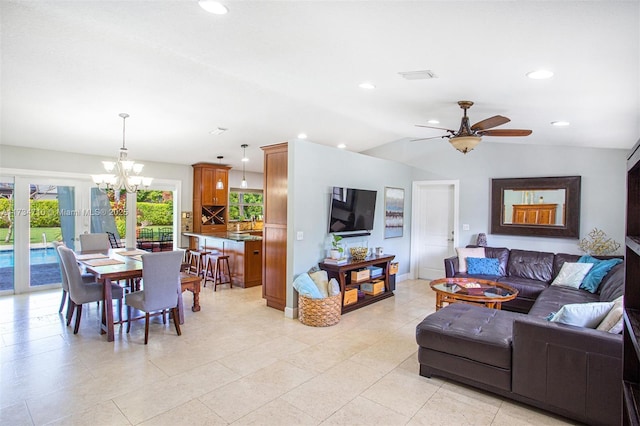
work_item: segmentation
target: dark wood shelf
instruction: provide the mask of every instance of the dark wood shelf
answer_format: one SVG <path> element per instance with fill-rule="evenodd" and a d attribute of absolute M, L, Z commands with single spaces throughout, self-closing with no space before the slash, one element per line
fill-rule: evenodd
<path fill-rule="evenodd" d="M 394 296 L 393 292 L 390 287 L 389 274 L 391 260 L 395 259 L 395 255 L 372 255 L 361 261 L 350 260 L 343 264 L 335 264 L 319 263 L 320 268 L 327 271 L 329 278 L 335 278 L 340 285 L 341 291 L 343 295 L 343 301 L 342 312 L 343 314 L 379 301 Z M 359 298 L 357 302 L 349 305 L 344 306 L 344 297 L 345 289 L 354 288 L 358 287 L 362 284 L 372 282 L 378 280 L 384 281 L 385 291 L 377 295 L 365 295 L 364 298 Z M 382 268 L 382 275 L 353 283 L 350 278 L 350 272 L 368 267 L 369 266 L 376 266 Z"/>
<path fill-rule="evenodd" d="M 625 240 L 626 245 L 628 249 L 632 250 L 636 255 L 640 256 L 640 236 L 627 236 Z"/>
<path fill-rule="evenodd" d="M 634 309 L 625 308 L 624 313 L 624 319 L 627 333 L 633 344 L 636 355 L 640 360 L 640 346 L 638 343 L 640 340 L 640 310 Z"/>
<path fill-rule="evenodd" d="M 625 279 L 623 347 L 623 425 L 639 425 L 640 421 L 640 281 L 640 139 L 631 151 L 627 159 L 627 189 L 625 253 Z"/>
<path fill-rule="evenodd" d="M 627 381 L 623 381 L 623 394 L 626 420 L 625 424 L 633 425 L 635 426 L 640 424 L 640 419 L 638 416 L 638 409 L 640 406 L 640 389 L 636 383 L 629 382 Z"/>

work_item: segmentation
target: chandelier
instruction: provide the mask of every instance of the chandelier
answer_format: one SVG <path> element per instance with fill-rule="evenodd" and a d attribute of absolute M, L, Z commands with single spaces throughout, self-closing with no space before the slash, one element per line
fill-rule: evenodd
<path fill-rule="evenodd" d="M 120 113 L 119 115 L 123 120 L 123 137 L 122 146 L 119 151 L 119 156 L 117 161 L 102 161 L 106 174 L 92 175 L 93 182 L 102 190 L 109 189 L 116 191 L 120 191 L 124 190 L 129 193 L 135 193 L 140 185 L 146 188 L 150 185 L 153 179 L 151 178 L 140 176 L 142 170 L 144 165 L 133 161 L 127 158 L 127 149 L 125 146 L 125 125 L 126 119 L 130 116 L 126 113 Z"/>

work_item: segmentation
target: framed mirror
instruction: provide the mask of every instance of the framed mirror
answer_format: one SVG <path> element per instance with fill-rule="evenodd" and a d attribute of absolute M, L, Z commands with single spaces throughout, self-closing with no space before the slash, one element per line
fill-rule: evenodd
<path fill-rule="evenodd" d="M 579 238 L 581 176 L 568 176 L 566 177 L 513 178 L 492 179 L 491 192 L 491 234 L 497 234 L 567 238 Z"/>

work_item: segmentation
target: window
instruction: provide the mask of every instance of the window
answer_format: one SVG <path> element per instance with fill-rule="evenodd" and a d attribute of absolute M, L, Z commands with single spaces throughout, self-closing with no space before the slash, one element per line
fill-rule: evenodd
<path fill-rule="evenodd" d="M 261 190 L 239 189 L 231 188 L 229 194 L 229 221 L 238 221 L 256 219 L 260 219 L 263 214 L 263 194 Z"/>

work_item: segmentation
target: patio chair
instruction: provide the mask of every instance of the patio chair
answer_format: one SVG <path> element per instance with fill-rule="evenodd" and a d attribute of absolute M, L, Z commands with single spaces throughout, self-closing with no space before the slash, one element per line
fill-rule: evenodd
<path fill-rule="evenodd" d="M 148 342 L 150 316 L 160 315 L 164 316 L 166 310 L 171 310 L 177 334 L 181 335 L 179 320 L 179 298 L 181 291 L 180 271 L 183 255 L 181 251 L 149 253 L 142 255 L 143 269 L 143 290 L 134 292 L 126 295 L 125 300 L 128 315 L 127 334 L 130 330 L 131 322 L 138 319 L 145 318 L 145 346 Z M 133 318 L 131 314 L 132 307 L 145 313 L 144 317 Z"/>
<path fill-rule="evenodd" d="M 149 228 L 139 228 L 137 231 L 137 248 L 142 250 L 149 251 L 153 251 L 154 243 L 154 234 L 153 229 Z"/>
<path fill-rule="evenodd" d="M 110 232 L 107 231 L 106 233 L 108 236 L 109 241 L 111 248 L 123 248 L 123 246 L 120 241 L 116 236 L 114 233 Z"/>

